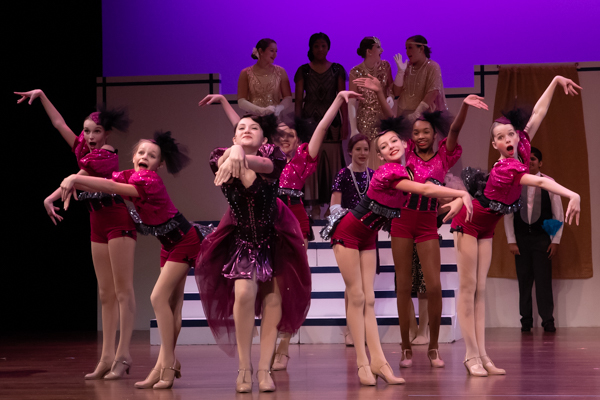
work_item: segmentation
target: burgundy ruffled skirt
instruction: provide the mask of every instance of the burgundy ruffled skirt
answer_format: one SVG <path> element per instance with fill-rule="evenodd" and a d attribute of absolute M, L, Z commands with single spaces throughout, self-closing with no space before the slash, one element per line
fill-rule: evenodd
<path fill-rule="evenodd" d="M 255 271 L 258 282 L 269 281 L 273 276 L 276 280 L 282 297 L 282 317 L 278 327 L 279 332 L 295 333 L 303 323 L 310 307 L 311 289 L 311 275 L 301 229 L 298 221 L 289 209 L 278 199 L 274 235 L 268 242 L 255 245 L 236 239 L 235 234 L 236 227 L 232 212 L 228 209 L 215 231 L 203 240 L 195 268 L 195 274 L 206 319 L 218 345 L 230 356 L 234 355 L 236 342 L 233 315 L 233 305 L 235 300 L 234 289 L 235 279 L 251 278 Z M 255 306 L 256 317 L 261 315 L 262 299 L 257 295 Z"/>

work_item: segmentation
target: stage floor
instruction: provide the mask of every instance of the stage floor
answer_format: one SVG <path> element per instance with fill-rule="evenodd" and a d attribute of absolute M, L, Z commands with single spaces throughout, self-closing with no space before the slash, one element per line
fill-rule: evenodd
<path fill-rule="evenodd" d="M 84 381 L 83 376 L 94 369 L 99 352 L 96 333 L 68 334 L 23 334 L 0 337 L 0 399 L 95 399 L 102 400 L 125 399 L 282 399 L 289 400 L 382 399 L 415 398 L 424 399 L 481 399 L 485 398 L 542 399 L 600 398 L 600 328 L 559 328 L 556 334 L 545 333 L 539 328 L 523 335 L 518 328 L 495 328 L 487 330 L 488 353 L 498 366 L 507 370 L 507 375 L 478 378 L 468 376 L 462 363 L 465 350 L 463 341 L 440 345 L 440 353 L 447 366 L 442 369 L 431 369 L 426 354 L 427 346 L 413 346 L 414 368 L 400 370 L 407 383 L 403 386 L 389 386 L 379 379 L 376 387 L 361 387 L 357 378 L 354 349 L 338 345 L 290 345 L 290 363 L 287 371 L 272 373 L 278 389 L 273 393 L 259 393 L 256 381 L 251 394 L 236 394 L 234 388 L 237 366 L 236 359 L 228 357 L 215 345 L 178 346 L 177 355 L 182 365 L 182 379 L 176 380 L 173 390 L 138 390 L 133 387 L 134 382 L 144 379 L 156 361 L 158 346 L 149 346 L 149 332 L 136 331 L 132 343 L 133 366 L 130 375 L 119 381 Z M 397 374 L 401 346 L 386 344 L 382 347 Z M 258 363 L 258 346 L 253 347 L 254 365 Z"/>

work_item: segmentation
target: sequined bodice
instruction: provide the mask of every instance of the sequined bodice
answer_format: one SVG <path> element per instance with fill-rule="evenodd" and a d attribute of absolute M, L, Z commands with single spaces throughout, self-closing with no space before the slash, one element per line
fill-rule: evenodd
<path fill-rule="evenodd" d="M 413 112 L 424 98 L 426 94 L 432 91 L 438 91 L 438 94 L 431 105 L 430 111 L 446 111 L 448 108 L 446 104 L 443 84 L 440 66 L 435 61 L 429 60 L 416 70 L 411 64 L 405 71 L 403 89 L 398 101 L 398 115 L 409 114 Z"/>
<path fill-rule="evenodd" d="M 265 107 L 278 105 L 281 100 L 281 91 L 280 89 L 283 72 L 283 68 L 276 65 L 271 65 L 272 72 L 264 76 L 255 74 L 253 66 L 245 68 L 248 79 L 248 101 L 259 107 Z"/>
<path fill-rule="evenodd" d="M 379 132 L 379 121 L 383 117 L 383 113 L 375 92 L 358 86 L 357 91 L 365 98 L 359 102 L 356 116 L 358 132 L 367 136 L 372 140 L 376 137 Z M 369 74 L 376 77 L 382 84 L 386 97 L 390 96 L 391 92 L 392 78 L 390 65 L 387 61 L 383 60 L 371 70 L 367 69 L 362 63 L 352 68 L 350 72 L 350 81 L 359 78 L 368 77 Z"/>
<path fill-rule="evenodd" d="M 308 143 L 303 143 L 297 150 L 294 156 L 287 164 L 281 173 L 279 186 L 282 188 L 302 190 L 307 179 L 311 174 L 315 172 L 318 157 L 312 158 L 308 151 Z"/>
<path fill-rule="evenodd" d="M 278 181 L 269 182 L 258 175 L 256 179 L 250 187 L 246 188 L 239 179 L 235 179 L 232 183 L 222 185 L 222 190 L 228 202 L 234 217 L 237 226 L 236 233 L 236 238 L 249 242 L 258 244 L 263 242 L 271 236 L 274 229 L 274 219 L 276 215 L 276 205 L 278 186 Z"/>

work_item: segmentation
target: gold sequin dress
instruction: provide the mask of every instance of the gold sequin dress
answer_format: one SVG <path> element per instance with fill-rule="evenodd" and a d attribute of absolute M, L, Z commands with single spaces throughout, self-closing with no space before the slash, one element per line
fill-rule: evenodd
<path fill-rule="evenodd" d="M 248 101 L 259 107 L 278 106 L 282 98 L 281 87 L 281 83 L 284 70 L 282 67 L 275 65 L 270 65 L 271 71 L 268 75 L 259 75 L 255 74 L 253 66 L 248 67 L 242 70 L 246 72 L 248 79 Z"/>
<path fill-rule="evenodd" d="M 427 111 L 447 111 L 448 109 L 445 100 L 445 96 L 440 66 L 435 61 L 427 60 L 425 64 L 416 69 L 410 64 L 405 72 L 404 79 L 403 90 L 398 100 L 398 110 L 396 115 L 407 115 L 415 111 L 419 104 L 429 92 L 437 90 L 438 94 L 434 101 L 432 107 Z"/>
<path fill-rule="evenodd" d="M 378 135 L 380 121 L 384 116 L 375 92 L 358 86 L 357 92 L 363 95 L 364 99 L 358 102 L 356 119 L 358 132 L 369 137 L 371 141 Z M 362 63 L 352 68 L 350 72 L 350 82 L 358 78 L 368 77 L 369 74 L 377 78 L 381 83 L 384 88 L 384 92 L 386 97 L 390 96 L 393 82 L 391 68 L 389 62 L 382 60 L 373 69 L 369 69 Z M 375 146 L 371 142 L 368 166 L 374 170 L 384 163 L 377 157 Z"/>

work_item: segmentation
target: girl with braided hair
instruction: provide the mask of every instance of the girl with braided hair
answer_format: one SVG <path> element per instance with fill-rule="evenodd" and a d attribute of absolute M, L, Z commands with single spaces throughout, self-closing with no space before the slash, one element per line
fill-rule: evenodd
<path fill-rule="evenodd" d="M 84 200 L 90 213 L 91 243 L 92 258 L 97 279 L 101 306 L 103 338 L 100 360 L 93 372 L 85 375 L 85 379 L 119 379 L 128 371 L 132 360 L 129 349 L 133 328 L 136 307 L 133 283 L 134 255 L 136 240 L 136 230 L 121 196 L 92 191 L 80 193 L 80 199 Z M 77 136 L 66 124 L 64 119 L 41 89 L 24 92 L 14 92 L 22 97 L 17 101 L 22 104 L 27 98 L 30 106 L 38 97 L 53 125 L 72 149 L 76 157 L 79 168 L 78 175 L 105 178 L 110 178 L 112 173 L 118 171 L 118 156 L 116 150 L 106 142 L 114 130 L 127 131 L 130 122 L 125 111 L 121 109 L 107 109 L 102 106 L 84 120 L 82 133 Z M 63 219 L 53 202 L 61 198 L 60 187 L 44 200 L 44 205 L 49 216 L 54 224 Z M 120 326 L 119 345 L 115 348 L 117 327 Z"/>

